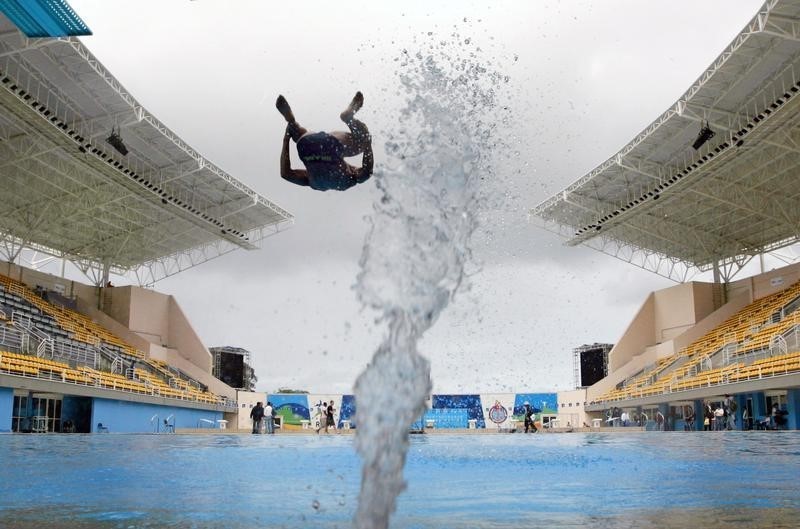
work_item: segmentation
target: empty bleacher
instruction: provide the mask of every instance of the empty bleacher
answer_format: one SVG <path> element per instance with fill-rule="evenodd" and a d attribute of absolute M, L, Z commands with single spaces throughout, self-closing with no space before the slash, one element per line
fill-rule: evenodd
<path fill-rule="evenodd" d="M 601 402 L 624 400 L 729 383 L 800 371 L 800 353 L 789 353 L 779 346 L 785 335 L 797 332 L 800 322 L 800 281 L 784 290 L 759 299 L 743 308 L 720 325 L 672 356 L 663 358 L 648 368 L 630 377 L 596 399 Z M 794 347 L 800 347 L 800 343 L 795 343 Z"/>
<path fill-rule="evenodd" d="M 71 366 L 64 362 L 60 362 L 27 354 L 4 351 L 0 351 L 0 372 L 49 380 L 57 381 L 154 396 L 216 404 L 224 402 L 222 398 L 196 388 L 186 390 L 173 388 L 165 381 L 138 368 L 133 379 L 122 375 L 98 370 L 85 366 Z"/>
<path fill-rule="evenodd" d="M 104 388 L 206 403 L 223 403 L 224 399 L 207 391 L 205 387 L 189 376 L 163 362 L 145 358 L 144 354 L 89 318 L 69 308 L 50 303 L 24 284 L 0 274 L 0 351 L 3 361 L 0 372 L 95 386 Z M 48 343 L 49 348 L 34 350 L 25 340 L 25 333 Z M 122 373 L 124 365 L 136 365 L 126 372 Z"/>
<path fill-rule="evenodd" d="M 20 313 L 23 317 L 27 317 L 31 323 L 51 336 L 62 337 L 78 343 L 105 347 L 115 353 L 136 358 L 144 358 L 143 354 L 103 327 L 84 315 L 68 308 L 50 303 L 22 283 L 0 274 L 0 303 L 5 299 L 5 303 Z"/>

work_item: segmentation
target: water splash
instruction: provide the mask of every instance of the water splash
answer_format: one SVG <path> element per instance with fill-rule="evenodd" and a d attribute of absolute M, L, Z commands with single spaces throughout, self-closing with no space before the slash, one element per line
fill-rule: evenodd
<path fill-rule="evenodd" d="M 397 60 L 399 83 L 406 98 L 396 128 L 388 134 L 386 167 L 374 178 L 381 193 L 371 218 L 371 227 L 363 248 L 356 292 L 364 305 L 377 309 L 388 323 L 388 335 L 356 383 L 357 418 L 357 449 L 363 459 L 362 482 L 355 522 L 357 529 L 385 529 L 396 506 L 396 498 L 405 486 L 402 473 L 408 446 L 408 432 L 412 422 L 420 418 L 431 390 L 429 362 L 418 353 L 417 344 L 423 333 L 433 324 L 465 279 L 465 265 L 470 261 L 470 237 L 477 225 L 477 214 L 489 198 L 480 182 L 493 179 L 489 159 L 500 144 L 496 132 L 505 125 L 504 110 L 496 108 L 497 90 L 508 78 L 492 70 L 489 61 L 480 62 L 480 48 L 454 35 L 447 41 L 427 41 L 420 52 L 403 51 Z"/>

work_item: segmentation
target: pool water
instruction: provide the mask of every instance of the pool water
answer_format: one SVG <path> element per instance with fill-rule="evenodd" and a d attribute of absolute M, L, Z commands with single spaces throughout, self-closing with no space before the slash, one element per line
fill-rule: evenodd
<path fill-rule="evenodd" d="M 630 434 L 444 435 L 413 435 L 406 468 L 407 490 L 400 497 L 392 528 L 654 528 L 658 527 L 691 528 L 800 527 L 800 432 L 646 432 Z M 306 528 L 350 528 L 359 488 L 360 461 L 354 451 L 352 436 L 132 435 L 0 435 L 0 528 Z"/>

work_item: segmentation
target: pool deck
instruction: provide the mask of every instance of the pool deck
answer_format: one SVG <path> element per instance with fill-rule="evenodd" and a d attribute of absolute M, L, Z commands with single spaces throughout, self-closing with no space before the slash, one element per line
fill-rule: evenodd
<path fill-rule="evenodd" d="M 412 432 L 413 435 L 486 435 L 509 434 L 525 434 L 522 430 L 513 431 L 508 429 L 486 428 L 471 429 L 465 428 L 427 428 L 421 431 Z M 645 432 L 645 427 L 611 427 L 589 428 L 568 428 L 541 429 L 536 433 L 543 434 L 582 433 L 622 433 Z M 229 435 L 253 435 L 250 429 L 214 429 L 210 428 L 192 429 L 180 429 L 176 429 L 176 434 Z M 356 433 L 357 429 L 348 429 L 332 430 L 326 434 L 322 432 L 318 433 L 313 429 L 303 429 L 299 427 L 294 428 L 276 429 L 275 435 L 352 435 Z"/>

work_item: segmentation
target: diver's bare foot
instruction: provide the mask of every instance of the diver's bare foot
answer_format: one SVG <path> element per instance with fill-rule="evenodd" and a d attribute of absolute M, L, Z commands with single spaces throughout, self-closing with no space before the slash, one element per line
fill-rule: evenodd
<path fill-rule="evenodd" d="M 358 91 L 346 109 L 339 115 L 343 122 L 347 122 L 351 120 L 356 112 L 358 112 L 363 105 L 364 101 L 364 97 L 362 93 Z"/>
<path fill-rule="evenodd" d="M 276 108 L 286 120 L 289 124 L 295 121 L 295 118 L 288 102 L 283 95 L 279 95 L 276 101 Z"/>

